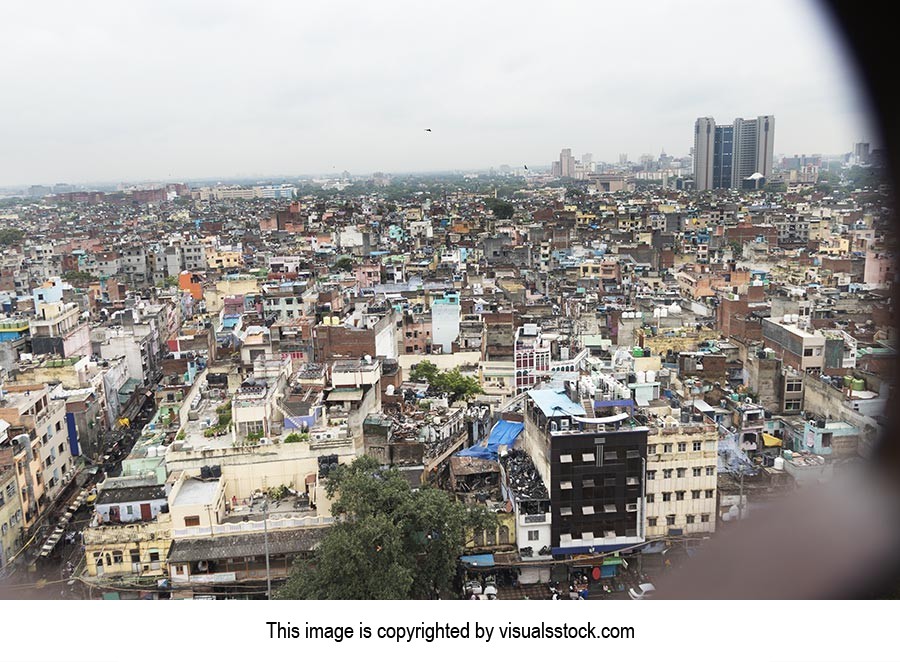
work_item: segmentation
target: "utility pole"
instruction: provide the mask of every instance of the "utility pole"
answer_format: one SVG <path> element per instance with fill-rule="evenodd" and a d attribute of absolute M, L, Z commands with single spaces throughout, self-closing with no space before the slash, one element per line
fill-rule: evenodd
<path fill-rule="evenodd" d="M 269 550 L 267 525 L 268 517 L 268 502 L 266 499 L 263 504 L 264 516 L 264 545 L 266 569 L 266 577 L 267 589 L 266 594 L 267 600 L 271 599 L 271 582 L 270 565 Z"/>
<path fill-rule="evenodd" d="M 739 521 L 743 520 L 743 502 L 744 480 L 745 470 L 743 466 L 740 468 L 739 495 L 739 502 L 738 506 L 739 510 Z"/>

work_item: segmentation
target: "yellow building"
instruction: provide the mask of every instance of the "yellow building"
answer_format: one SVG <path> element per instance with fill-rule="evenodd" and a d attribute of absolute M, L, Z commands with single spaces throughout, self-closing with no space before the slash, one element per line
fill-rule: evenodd
<path fill-rule="evenodd" d="M 668 427 L 657 428 L 647 439 L 646 501 L 645 516 L 647 538 L 665 536 L 672 529 L 679 529 L 688 535 L 715 532 L 716 508 L 718 432 L 715 425 L 702 423 L 681 424 L 672 418 Z"/>
<path fill-rule="evenodd" d="M 0 467 L 0 568 L 5 567 L 18 552 L 23 541 L 23 533 L 24 519 L 21 498 L 21 494 L 14 466 L 9 465 Z"/>
<path fill-rule="evenodd" d="M 105 524 L 88 527 L 84 530 L 85 560 L 85 572 L 91 578 L 113 577 L 164 577 L 167 573 L 166 560 L 168 556 L 172 538 L 172 529 L 171 518 L 166 514 L 160 513 L 154 521 L 143 522 L 139 521 L 126 524 Z"/>

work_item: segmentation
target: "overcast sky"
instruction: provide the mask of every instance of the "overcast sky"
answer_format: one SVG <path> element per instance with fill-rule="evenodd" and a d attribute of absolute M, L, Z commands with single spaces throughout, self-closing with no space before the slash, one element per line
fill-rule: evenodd
<path fill-rule="evenodd" d="M 709 115 L 726 124 L 738 116 L 776 115 L 776 153 L 842 153 L 871 134 L 848 67 L 815 4 L 767 0 L 750 3 L 692 2 L 466 2 L 225 2 L 139 1 L 47 3 L 34 0 L 0 5 L 0 184 L 24 184 L 350 172 L 439 170 L 550 163 L 564 146 L 612 162 L 624 151 L 635 161 L 642 153 L 686 155 L 692 144 L 694 118 Z"/>

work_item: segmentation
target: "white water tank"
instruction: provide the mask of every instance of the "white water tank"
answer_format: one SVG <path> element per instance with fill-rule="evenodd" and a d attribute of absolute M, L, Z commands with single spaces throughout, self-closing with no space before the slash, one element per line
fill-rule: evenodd
<path fill-rule="evenodd" d="M 777 470 L 784 470 L 785 461 L 783 457 L 775 457 L 773 464 L 773 468 Z"/>
<path fill-rule="evenodd" d="M 646 373 L 646 382 L 649 383 L 654 383 L 656 380 L 656 376 L 657 378 L 656 372 L 652 370 L 648 370 Z"/>
<path fill-rule="evenodd" d="M 644 371 L 637 371 L 636 374 L 636 381 L 638 384 L 642 384 L 646 383 L 646 372 Z"/>

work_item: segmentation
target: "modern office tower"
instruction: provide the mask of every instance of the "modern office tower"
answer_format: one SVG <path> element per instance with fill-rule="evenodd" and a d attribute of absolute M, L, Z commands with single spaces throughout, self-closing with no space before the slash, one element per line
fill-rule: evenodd
<path fill-rule="evenodd" d="M 560 158 L 560 177 L 567 178 L 575 177 L 575 161 L 570 148 L 561 149 Z"/>
<path fill-rule="evenodd" d="M 695 125 L 694 154 L 694 170 L 695 188 L 699 191 L 713 188 L 713 173 L 715 134 L 715 121 L 712 117 L 697 118 Z"/>
<path fill-rule="evenodd" d="M 753 120 L 735 119 L 732 125 L 716 126 L 713 117 L 699 118 L 695 123 L 694 161 L 695 190 L 726 188 L 740 188 L 745 179 L 758 172 L 768 180 L 772 173 L 774 146 L 774 116 L 760 116 Z"/>
<path fill-rule="evenodd" d="M 853 152 L 855 165 L 863 165 L 869 163 L 870 151 L 870 143 L 866 142 L 855 143 Z"/>

